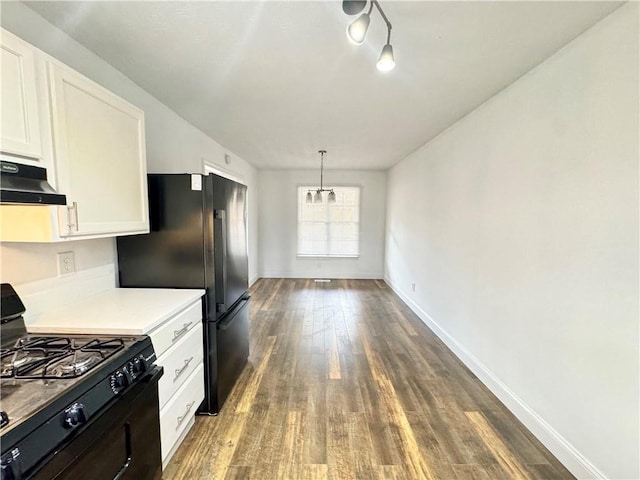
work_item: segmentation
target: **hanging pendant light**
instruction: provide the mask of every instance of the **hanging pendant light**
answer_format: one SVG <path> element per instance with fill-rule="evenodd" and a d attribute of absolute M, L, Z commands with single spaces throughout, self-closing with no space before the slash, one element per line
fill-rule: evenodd
<path fill-rule="evenodd" d="M 392 70 L 395 67 L 395 63 L 392 46 L 390 44 L 386 44 L 383 48 L 377 63 L 376 66 L 378 70 L 385 72 Z"/>
<path fill-rule="evenodd" d="M 323 184 L 323 167 L 324 155 L 326 152 L 326 150 L 320 150 L 317 152 L 321 154 L 320 184 L 320 187 L 314 190 L 308 190 L 306 197 L 306 203 L 322 203 L 322 192 L 329 192 L 328 197 L 328 203 L 335 203 L 336 197 L 333 189 L 324 189 Z"/>
<path fill-rule="evenodd" d="M 351 42 L 357 45 L 363 45 L 368 29 L 370 22 L 370 15 L 366 13 L 360 16 L 349 25 L 347 29 L 347 36 Z"/>

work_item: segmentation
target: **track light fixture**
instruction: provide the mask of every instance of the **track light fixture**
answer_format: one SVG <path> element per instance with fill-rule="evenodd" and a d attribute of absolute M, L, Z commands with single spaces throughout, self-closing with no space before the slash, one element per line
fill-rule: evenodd
<path fill-rule="evenodd" d="M 344 0 L 342 6 L 344 12 L 348 15 L 355 15 L 361 12 L 366 6 L 367 0 Z"/>
<path fill-rule="evenodd" d="M 320 186 L 320 187 L 315 190 L 308 190 L 306 197 L 306 203 L 322 203 L 322 192 L 329 192 L 327 197 L 328 203 L 336 203 L 336 195 L 333 189 L 323 189 L 323 165 L 324 155 L 326 152 L 326 150 L 320 150 L 317 152 L 321 154 Z M 315 195 L 311 193 L 315 191 Z"/>
<path fill-rule="evenodd" d="M 387 41 L 382 50 L 376 66 L 378 70 L 386 72 L 392 70 L 395 66 L 395 61 L 392 47 L 390 43 L 390 38 L 392 26 L 377 0 L 369 0 L 370 5 L 368 12 L 362 14 L 351 23 L 347 29 L 347 35 L 350 41 L 358 45 L 363 45 L 370 22 L 370 15 L 374 5 L 387 25 Z M 367 0 L 343 0 L 342 6 L 345 13 L 349 15 L 354 15 L 363 11 L 367 4 Z"/>

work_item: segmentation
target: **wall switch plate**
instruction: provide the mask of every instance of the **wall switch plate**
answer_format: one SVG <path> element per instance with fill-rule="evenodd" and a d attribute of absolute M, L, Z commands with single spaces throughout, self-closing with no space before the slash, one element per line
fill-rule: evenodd
<path fill-rule="evenodd" d="M 59 276 L 67 275 L 75 272 L 75 264 L 74 253 L 71 251 L 67 252 L 62 252 L 57 254 L 58 272 Z"/>

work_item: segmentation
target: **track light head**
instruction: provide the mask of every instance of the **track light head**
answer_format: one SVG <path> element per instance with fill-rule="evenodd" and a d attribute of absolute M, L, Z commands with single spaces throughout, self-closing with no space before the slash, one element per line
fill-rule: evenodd
<path fill-rule="evenodd" d="M 355 15 L 361 12 L 366 6 L 367 0 L 343 0 L 342 5 L 343 11 L 348 15 Z"/>
<path fill-rule="evenodd" d="M 376 66 L 378 70 L 385 72 L 392 70 L 395 66 L 395 62 L 392 45 L 386 44 L 382 50 Z"/>
<path fill-rule="evenodd" d="M 362 45 L 364 42 L 370 22 L 370 16 L 367 12 L 361 15 L 348 26 L 347 31 L 347 36 L 351 42 L 357 45 Z"/>
<path fill-rule="evenodd" d="M 392 47 L 390 43 L 392 25 L 377 0 L 343 0 L 343 11 L 349 15 L 353 15 L 363 10 L 367 3 L 369 1 L 369 8 L 367 12 L 362 14 L 352 22 L 347 29 L 347 37 L 353 43 L 359 45 L 363 45 L 370 23 L 370 14 L 375 6 L 386 25 L 387 29 L 387 39 L 376 65 L 377 69 L 384 72 L 392 70 L 395 66 L 395 61 Z"/>

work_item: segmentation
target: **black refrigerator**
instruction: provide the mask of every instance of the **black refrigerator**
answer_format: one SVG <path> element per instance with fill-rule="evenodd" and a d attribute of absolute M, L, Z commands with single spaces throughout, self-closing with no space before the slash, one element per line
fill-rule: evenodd
<path fill-rule="evenodd" d="M 216 175 L 168 174 L 150 174 L 148 178 L 150 234 L 119 237 L 117 243 L 120 287 L 180 288 L 197 288 L 206 290 L 203 304 L 205 393 L 205 399 L 197 413 L 213 415 L 217 414 L 243 369 L 249 354 L 249 314 L 247 236 L 247 197 L 246 186 Z"/>

